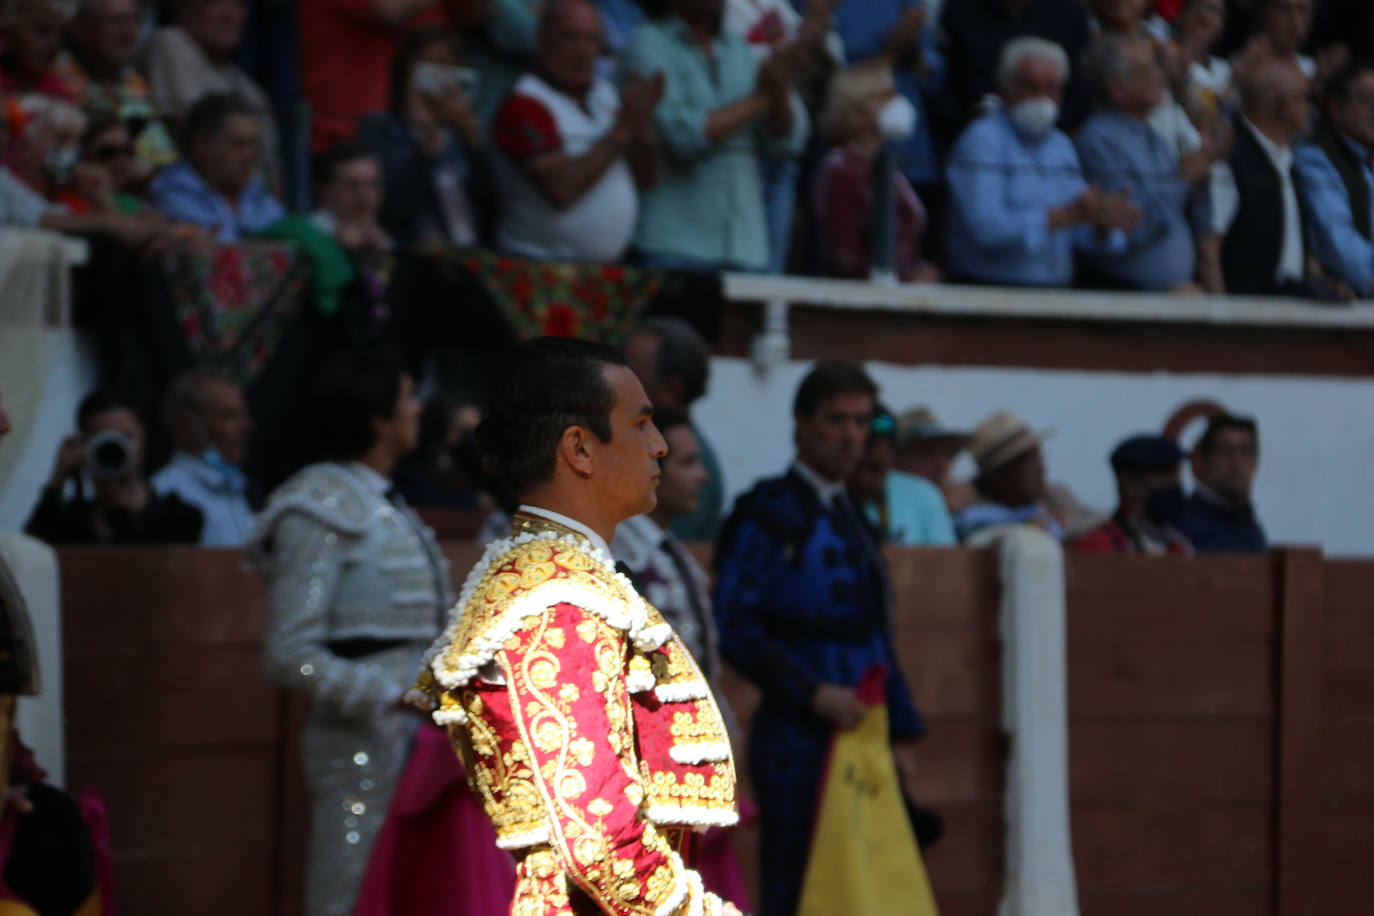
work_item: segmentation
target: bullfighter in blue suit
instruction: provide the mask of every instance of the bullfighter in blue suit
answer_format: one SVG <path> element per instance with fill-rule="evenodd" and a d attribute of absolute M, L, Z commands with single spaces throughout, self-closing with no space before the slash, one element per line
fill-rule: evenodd
<path fill-rule="evenodd" d="M 900 671 L 892 641 L 889 579 L 877 540 L 845 492 L 845 481 L 862 454 L 874 408 L 876 386 L 859 365 L 838 361 L 819 362 L 799 386 L 794 405 L 796 461 L 786 475 L 762 481 L 738 500 L 718 543 L 715 605 L 723 655 L 763 691 L 750 731 L 749 754 L 753 785 L 761 811 L 761 916 L 794 916 L 810 846 L 821 769 L 834 731 L 856 727 L 864 712 L 853 690 L 869 667 L 882 666 L 888 670 L 886 694 L 894 758 L 908 796 L 914 769 L 913 747 L 925 728 Z"/>

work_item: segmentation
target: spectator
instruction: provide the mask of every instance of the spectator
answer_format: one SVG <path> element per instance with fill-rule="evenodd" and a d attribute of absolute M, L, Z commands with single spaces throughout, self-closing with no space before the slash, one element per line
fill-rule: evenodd
<path fill-rule="evenodd" d="M 760 64 L 743 38 L 722 28 L 722 0 L 667 0 L 666 10 L 640 27 L 632 38 L 624 59 L 626 73 L 646 77 L 661 73 L 665 81 L 664 97 L 654 112 L 654 125 L 666 157 L 662 180 L 642 197 L 634 244 L 643 261 L 656 266 L 707 271 L 732 268 L 763 270 L 769 265 L 769 241 L 757 158 L 799 155 L 808 134 L 807 112 L 796 102 L 792 87 L 815 42 L 809 33 L 779 47 Z"/>
<path fill-rule="evenodd" d="M 706 393 L 710 371 L 710 347 L 694 328 L 683 319 L 669 316 L 653 316 L 643 321 L 633 329 L 625 345 L 627 362 L 638 377 L 655 407 L 687 413 L 692 405 Z M 722 468 L 717 454 L 700 428 L 693 422 L 692 431 L 708 476 L 694 510 L 678 514 L 673 523 L 673 534 L 683 541 L 712 541 L 716 538 L 724 501 L 724 485 Z"/>
<path fill-rule="evenodd" d="M 832 146 L 815 178 L 814 206 L 821 235 L 821 247 L 829 275 L 867 280 L 870 271 L 874 222 L 874 158 L 888 133 L 895 132 L 913 116 L 910 100 L 897 94 L 889 67 L 869 64 L 843 70 L 833 78 L 820 128 L 827 144 Z M 920 256 L 926 225 L 926 209 L 905 175 L 893 174 L 895 205 L 894 269 L 901 282 L 939 282 L 939 270 Z"/>
<path fill-rule="evenodd" d="M 952 521 L 942 493 L 935 485 L 923 478 L 895 470 L 897 455 L 896 435 L 897 421 L 890 411 L 879 405 L 873 418 L 864 453 L 848 480 L 849 496 L 875 527 L 882 540 L 904 546 L 951 546 L 956 543 Z"/>
<path fill-rule="evenodd" d="M 1300 52 L 1306 46 L 1312 23 L 1313 0 L 1256 0 L 1256 31 L 1233 63 L 1238 77 L 1249 78 L 1255 75 L 1254 70 L 1266 68 L 1272 58 L 1296 65 L 1308 81 L 1317 80 L 1319 68 L 1317 60 Z M 1329 53 L 1323 60 L 1331 60 Z"/>
<path fill-rule="evenodd" d="M 71 15 L 72 6 L 64 0 L 7 0 L 0 15 L 0 94 L 13 95 L 34 93 L 51 96 L 67 102 L 75 102 L 72 90 L 62 78 L 56 66 L 62 45 L 62 32 Z"/>
<path fill-rule="evenodd" d="M 1356 294 L 1366 297 L 1374 293 L 1374 236 L 1371 232 L 1371 213 L 1374 209 L 1374 62 L 1351 63 L 1334 75 L 1326 90 L 1321 120 L 1310 141 L 1296 148 L 1295 161 L 1308 216 L 1308 234 L 1314 255 L 1326 272 L 1352 287 Z"/>
<path fill-rule="evenodd" d="M 1191 544 L 1174 526 L 1184 508 L 1185 496 L 1180 480 L 1184 453 L 1171 438 L 1149 434 L 1130 437 L 1115 448 L 1110 458 L 1117 485 L 1119 504 L 1114 516 L 1097 528 L 1073 541 L 1071 546 L 1080 552 L 1188 556 L 1193 554 Z"/>
<path fill-rule="evenodd" d="M 14 136 L 6 151 L 5 162 L 25 184 L 45 197 L 53 199 L 80 157 L 80 138 L 87 122 L 86 116 L 72 104 L 52 96 L 29 94 L 19 98 L 11 112 L 11 125 Z"/>
<path fill-rule="evenodd" d="M 1202 275 L 1207 290 L 1214 293 L 1348 297 L 1349 292 L 1327 281 L 1318 264 L 1307 255 L 1299 176 L 1294 167 L 1292 144 L 1303 134 L 1308 116 L 1308 82 L 1295 64 L 1275 59 L 1262 69 L 1252 70 L 1240 82 L 1241 112 L 1229 160 L 1218 162 L 1212 171 L 1210 201 L 1214 237 L 1205 248 Z"/>
<path fill-rule="evenodd" d="M 1195 488 L 1176 524 L 1199 553 L 1218 552 L 1262 553 L 1267 550 L 1266 536 L 1256 517 L 1251 494 L 1258 463 L 1258 441 L 1257 424 L 1253 419 L 1224 414 L 1212 418 L 1190 457 Z"/>
<path fill-rule="evenodd" d="M 969 484 L 955 482 L 950 474 L 954 460 L 965 448 L 970 438 L 967 433 L 944 427 L 928 407 L 921 406 L 906 411 L 897 418 L 896 441 L 898 450 L 896 468 L 906 474 L 923 478 L 942 492 L 949 511 L 955 512 L 971 504 L 977 496 Z"/>
<path fill-rule="evenodd" d="M 971 282 L 1037 286 L 1068 285 L 1074 277 L 1074 248 L 1101 248 L 1118 253 L 1127 245 L 1123 232 L 1132 230 L 1140 217 L 1140 209 L 1122 194 L 1105 192 L 1086 183 L 1072 142 L 1055 127 L 1061 92 L 1069 70 L 1064 49 L 1038 38 L 1021 38 L 1007 44 L 998 76 L 1003 105 L 974 122 L 961 136 L 950 156 L 949 269 L 955 279 Z"/>
<path fill-rule="evenodd" d="M 319 206 L 310 217 L 317 227 L 334 238 L 347 250 L 387 251 L 394 247 L 394 243 L 380 225 L 383 202 L 383 182 L 380 162 L 370 148 L 354 141 L 333 147 L 322 156 L 317 169 Z"/>
<path fill-rule="evenodd" d="M 806 22 L 810 22 L 817 28 L 824 28 L 831 22 L 837 0 L 819 0 L 805 4 L 806 18 L 788 0 L 723 0 L 723 29 L 743 38 L 758 61 L 766 60 L 775 44 L 796 40 Z M 795 155 L 762 155 L 758 162 L 768 237 L 769 256 L 768 269 L 775 273 L 783 272 L 790 253 L 800 157 Z M 843 57 L 844 48 L 837 33 L 831 31 L 826 37 L 825 48 L 835 63 Z M 800 96 L 794 91 L 793 106 L 801 104 Z"/>
<path fill-rule="evenodd" d="M 1130 289 L 1192 291 L 1196 265 L 1194 239 L 1187 212 L 1194 187 L 1205 179 L 1217 154 L 1210 145 L 1180 161 L 1176 151 L 1149 123 L 1150 115 L 1166 97 L 1164 75 L 1151 42 L 1139 35 L 1105 34 L 1085 54 L 1086 79 L 1101 107 L 1084 124 L 1075 139 L 1085 175 L 1091 183 L 1123 193 L 1140 207 L 1141 219 L 1129 234 L 1125 251 L 1089 254 L 1093 285 Z"/>
<path fill-rule="evenodd" d="M 363 116 L 386 110 L 390 66 L 402 35 L 418 26 L 442 23 L 439 0 L 302 0 L 299 7 L 300 33 L 300 68 L 304 97 L 311 110 L 311 150 L 318 153 L 354 137 Z"/>
<path fill-rule="evenodd" d="M 653 511 L 620 522 L 610 546 L 619 567 L 623 563 L 637 591 L 662 613 L 689 650 L 712 689 L 733 739 L 738 728 L 719 683 L 724 671 L 711 601 L 709 577 L 671 529 L 675 520 L 696 510 L 708 475 L 687 414 L 677 410 L 656 408 L 652 419 L 668 446 L 668 454 L 659 461 L 661 477 L 657 489 L 657 505 Z"/>
<path fill-rule="evenodd" d="M 232 94 L 212 94 L 200 99 L 187 115 L 184 128 L 186 158 L 160 173 L 148 188 L 152 207 L 172 219 L 201 227 L 223 243 L 236 242 L 243 234 L 262 230 L 285 215 L 282 205 L 268 192 L 261 174 L 264 147 L 262 110 Z"/>
<path fill-rule="evenodd" d="M 147 51 L 147 66 L 156 110 L 179 127 L 199 101 L 211 94 L 233 94 L 249 102 L 258 113 L 262 124 L 263 140 L 269 161 L 274 161 L 277 154 L 277 138 L 268 97 L 261 87 L 231 61 L 242 39 L 245 17 L 245 0 L 173 0 L 175 24 L 160 28 L 150 40 Z"/>
<path fill-rule="evenodd" d="M 398 244 L 437 240 L 457 245 L 486 244 L 491 237 L 494 206 L 492 168 L 481 125 L 463 88 L 453 87 L 431 93 L 416 86 L 416 67 L 423 63 L 454 67 L 462 65 L 462 44 L 458 33 L 445 27 L 426 26 L 409 33 L 399 46 L 392 64 L 389 111 L 365 118 L 357 138 L 376 153 L 382 164 L 385 186 L 382 225 Z"/>
<path fill-rule="evenodd" d="M 146 210 L 138 194 L 143 177 L 136 162 L 134 143 L 129 129 L 124 122 L 108 114 L 96 114 L 89 120 L 81 138 L 81 161 L 73 168 L 68 185 L 59 192 L 58 200 L 73 213 L 117 213 L 136 217 Z"/>
<path fill-rule="evenodd" d="M 420 719 L 404 699 L 427 649 L 442 630 L 451 599 L 448 565 L 431 532 L 397 496 L 388 478 L 399 458 L 416 448 L 420 408 L 411 380 L 397 361 L 374 353 L 344 353 L 332 360 L 317 378 L 310 398 L 316 443 L 328 460 L 306 467 L 276 490 L 257 521 L 248 555 L 268 585 L 268 619 L 263 650 L 265 676 L 276 686 L 306 695 L 312 704 L 302 738 L 304 772 L 310 795 L 310 837 L 305 911 L 313 916 L 352 915 L 357 893 Z"/>
<path fill-rule="evenodd" d="M 399 491 L 409 504 L 417 507 L 476 508 L 484 504 L 479 488 L 480 458 L 472 435 L 480 419 L 480 411 L 471 398 L 460 394 L 436 394 L 427 401 L 421 414 L 418 449 L 398 462 L 393 478 Z"/>
<path fill-rule="evenodd" d="M 85 0 L 78 4 L 68 32 L 68 51 L 58 59 L 58 71 L 72 92 L 76 103 L 93 116 L 103 115 L 117 118 L 137 127 L 135 141 L 139 163 L 148 171 L 167 165 L 176 159 L 175 147 L 153 104 L 151 84 L 132 66 L 140 44 L 141 17 L 137 0 Z"/>
<path fill-rule="evenodd" d="M 1203 128 L 1219 122 L 1223 117 L 1223 107 L 1231 93 L 1232 72 L 1228 60 L 1212 53 L 1226 26 L 1226 0 L 1187 0 L 1174 26 L 1174 38 L 1187 65 L 1190 90 L 1185 106 L 1193 117 Z"/>
<path fill-rule="evenodd" d="M 960 128 L 976 116 L 980 102 L 988 95 L 1001 92 L 1003 88 L 999 72 L 1007 44 L 1019 38 L 1038 37 L 1057 45 L 1065 52 L 1065 60 L 1077 60 L 1091 38 L 1089 16 L 1082 0 L 952 0 L 943 4 L 940 21 L 941 48 L 947 61 L 946 96 L 954 106 L 952 113 L 954 126 Z M 1075 127 L 1086 113 L 1085 94 L 1070 82 L 1065 95 L 1066 102 L 1060 122 L 1065 128 Z M 1065 65 L 1065 83 L 1072 76 Z"/>
<path fill-rule="evenodd" d="M 493 141 L 503 155 L 498 158 L 502 203 L 497 232 L 498 246 L 505 252 L 538 259 L 619 262 L 630 242 L 637 216 L 637 188 L 652 185 L 658 159 L 650 119 L 663 89 L 662 78 L 647 80 L 630 77 L 622 97 L 595 73 L 603 39 L 599 13 L 590 0 L 551 0 L 541 16 L 535 70 L 521 77 L 497 114 L 493 126 Z"/>
<path fill-rule="evenodd" d="M 892 640 L 889 579 L 886 564 L 871 531 L 846 494 L 844 483 L 861 457 L 873 415 L 876 387 L 860 365 L 830 360 L 816 365 L 802 381 L 794 402 L 796 461 L 785 475 L 760 482 L 738 500 L 718 543 L 715 603 L 723 655 L 736 669 L 763 691 L 750 734 L 750 764 L 760 809 L 761 915 L 789 916 L 795 912 L 808 854 L 821 774 L 833 734 L 858 726 L 864 711 L 853 689 L 874 665 L 886 668 L 886 700 L 893 757 L 904 789 L 910 795 L 917 765 L 914 743 L 925 727 L 908 690 Z"/>
<path fill-rule="evenodd" d="M 156 251 L 171 241 L 172 232 L 160 222 L 131 218 L 119 213 L 73 213 L 63 206 L 52 203 L 31 189 L 6 165 L 0 164 L 0 227 L 40 228 L 69 233 L 108 237 L 131 250 Z M 0 163 L 5 159 L 7 152 L 7 130 L 0 129 Z M 28 152 L 46 160 L 46 149 L 41 147 Z"/>
<path fill-rule="evenodd" d="M 54 545 L 156 543 L 196 543 L 202 529 L 202 513 L 174 495 L 161 496 L 151 490 L 142 473 L 144 427 L 130 406 L 104 392 L 94 392 L 82 401 L 77 412 L 78 433 L 63 440 L 55 459 L 53 472 L 24 528 L 26 533 Z"/>
<path fill-rule="evenodd" d="M 248 499 L 248 483 L 243 471 L 252 421 L 240 388 L 224 374 L 208 369 L 193 369 L 174 380 L 167 393 L 165 411 L 173 442 L 173 453 L 168 465 L 151 478 L 152 489 L 161 496 L 172 494 L 198 509 L 204 518 L 199 544 L 205 547 L 241 547 L 251 535 L 253 518 Z"/>
<path fill-rule="evenodd" d="M 1152 15 L 1148 0 L 1095 0 L 1100 37 L 1137 38 L 1147 42 L 1160 68 L 1164 89 L 1148 114 L 1148 122 L 1164 139 L 1175 155 L 1180 159 L 1197 151 L 1203 141 L 1200 134 L 1181 102 L 1190 96 L 1190 68 L 1181 48 L 1168 39 L 1168 26 L 1157 16 Z M 1098 87 L 1093 86 L 1093 74 L 1085 67 L 1083 81 L 1090 93 L 1097 93 Z"/>
<path fill-rule="evenodd" d="M 973 482 L 980 500 L 956 514 L 954 521 L 960 540 L 965 541 L 984 528 L 1012 524 L 1028 524 L 1040 527 L 1060 541 L 1066 538 L 1060 523 L 1044 505 L 1048 493 L 1041 444 L 1049 433 L 1035 433 L 1020 419 L 1008 411 L 998 411 L 984 421 L 972 434 L 968 449 L 977 466 L 977 476 Z"/>
<path fill-rule="evenodd" d="M 916 115 L 902 136 L 892 138 L 899 146 L 900 169 L 925 201 L 938 201 L 943 184 L 932 128 L 932 119 L 927 115 L 924 97 L 939 95 L 943 90 L 945 72 L 944 59 L 938 50 L 935 23 L 927 21 L 928 3 L 915 0 L 830 0 L 834 7 L 834 25 L 844 52 L 843 63 L 850 66 L 869 64 L 888 69 L 892 75 L 897 93 L 904 98 Z M 813 16 L 825 9 L 821 0 L 808 0 L 807 11 Z"/>

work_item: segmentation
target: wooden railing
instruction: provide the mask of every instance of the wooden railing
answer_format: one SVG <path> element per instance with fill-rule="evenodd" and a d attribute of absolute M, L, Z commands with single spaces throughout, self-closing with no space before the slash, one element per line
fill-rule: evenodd
<path fill-rule="evenodd" d="M 1330 561 L 1311 550 L 1280 550 L 1266 556 L 1185 560 L 1072 556 L 1068 559 L 1070 742 L 1073 844 L 1084 916 L 1181 913 L 1337 916 L 1368 912 L 1374 885 L 1374 562 Z M 304 805 L 294 747 L 303 705 L 267 687 L 260 672 L 264 590 L 235 553 L 173 548 L 61 550 L 69 784 L 99 786 L 110 805 L 120 911 L 129 914 L 298 914 Z M 898 596 L 898 652 L 931 728 L 922 750 L 924 800 L 947 818 L 947 836 L 927 855 L 943 916 L 995 913 L 1003 868 L 1001 826 L 1004 744 L 999 725 L 996 561 L 987 551 L 899 549 L 890 556 Z M 755 702 L 749 687 L 734 678 L 727 691 L 743 718 Z M 470 545 L 449 546 L 459 572 L 477 556 Z"/>

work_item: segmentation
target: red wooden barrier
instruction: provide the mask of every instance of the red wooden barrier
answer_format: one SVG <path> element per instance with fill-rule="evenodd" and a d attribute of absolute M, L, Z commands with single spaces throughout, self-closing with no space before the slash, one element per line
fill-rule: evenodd
<path fill-rule="evenodd" d="M 1184 560 L 1074 556 L 1068 562 L 1071 789 L 1074 847 L 1084 916 L 1150 914 L 1364 914 L 1374 891 L 1374 562 L 1325 561 L 1314 551 L 1279 551 L 1267 557 Z M 99 785 L 110 804 L 121 912 L 138 916 L 298 914 L 304 806 L 294 741 L 303 707 L 266 687 L 259 670 L 264 590 L 233 553 L 174 548 L 61 550 L 69 783 Z M 998 723 L 996 558 L 978 550 L 901 550 L 890 555 L 898 596 L 898 650 L 931 729 L 922 751 L 927 802 L 946 815 L 948 835 L 927 857 L 944 916 L 994 914 L 1000 889 L 1003 744 Z M 743 718 L 754 703 L 749 688 L 736 679 L 727 690 Z M 477 554 L 468 544 L 449 549 L 459 579 Z"/>

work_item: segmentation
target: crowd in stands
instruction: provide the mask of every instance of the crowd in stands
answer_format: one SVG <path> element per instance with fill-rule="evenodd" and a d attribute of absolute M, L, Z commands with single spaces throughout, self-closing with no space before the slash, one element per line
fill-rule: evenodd
<path fill-rule="evenodd" d="M 969 432 L 947 427 L 924 405 L 896 414 L 876 400 L 837 445 L 847 463 L 830 478 L 837 493 L 846 490 L 878 541 L 906 546 L 976 545 L 983 530 L 1017 523 L 1038 526 L 1073 550 L 1190 556 L 1198 552 L 1264 552 L 1268 546 L 1250 500 L 1260 452 L 1256 422 L 1213 405 L 1204 413 L 1208 424 L 1189 454 L 1183 451 L 1173 431 L 1134 435 L 1116 446 L 1108 458 L 1118 484 L 1119 504 L 1110 514 L 1083 504 L 1066 485 L 1050 481 L 1041 445 L 1045 437 L 1009 411 L 997 410 Z M 26 526 L 28 533 L 54 544 L 189 543 L 222 547 L 240 547 L 251 534 L 254 509 L 266 498 L 264 482 L 252 479 L 248 452 L 253 422 L 240 389 L 227 375 L 199 367 L 179 376 L 167 390 L 161 420 L 172 449 L 164 467 L 150 477 L 144 475 L 145 427 L 134 409 L 108 392 L 94 392 L 78 406 L 75 434 L 60 443 L 50 477 Z M 691 405 L 707 392 L 710 348 L 689 323 L 679 318 L 658 316 L 644 320 L 629 336 L 627 359 L 658 408 L 664 412 L 691 454 L 692 499 L 680 501 L 663 526 L 685 541 L 715 541 L 726 512 L 722 466 L 708 434 L 691 420 Z M 481 408 L 474 396 L 439 390 L 418 415 L 416 440 L 399 455 L 391 477 L 397 495 L 420 510 L 469 510 L 477 516 L 471 528 L 484 541 L 502 534 L 516 503 L 486 468 L 474 434 Z M 966 452 L 975 469 L 967 481 L 952 476 L 955 458 Z M 1181 478 L 1184 461 L 1190 462 L 1194 492 L 1185 495 Z"/>
<path fill-rule="evenodd" d="M 970 0 L 966 2 L 725 0 L 301 0 L 292 27 L 240 0 L 178 0 L 160 8 L 130 0 L 6 0 L 0 19 L 0 93 L 3 99 L 0 223 L 109 235 L 138 250 L 318 232 L 352 254 L 427 241 L 488 248 L 535 259 L 635 263 L 691 271 L 751 270 L 1027 286 L 1288 295 L 1341 302 L 1373 293 L 1374 11 L 1357 0 Z M 287 203 L 314 216 L 306 230 L 289 222 Z"/>

